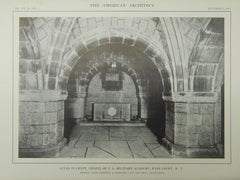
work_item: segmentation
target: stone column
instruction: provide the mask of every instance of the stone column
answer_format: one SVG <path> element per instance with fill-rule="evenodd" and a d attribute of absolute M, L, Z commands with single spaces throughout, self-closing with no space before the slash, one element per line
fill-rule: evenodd
<path fill-rule="evenodd" d="M 220 95 L 217 99 L 217 101 L 215 105 L 215 143 L 217 147 L 218 151 L 221 156 L 224 156 L 224 148 L 223 144 L 224 140 L 224 126 L 223 128 L 224 122 L 223 124 L 224 120 L 224 117 L 221 116 L 224 116 L 224 109 L 221 109 L 225 107 L 221 104 L 225 102 L 222 102 L 221 96 Z"/>
<path fill-rule="evenodd" d="M 53 156 L 57 152 L 66 144 L 66 140 L 64 137 L 64 101 L 68 95 L 62 92 L 56 91 L 45 90 L 41 91 L 20 91 L 19 108 L 19 157 L 49 157 Z"/>
<path fill-rule="evenodd" d="M 211 94 L 206 97 L 201 95 L 197 96 L 194 94 L 186 94 L 184 95 L 176 95 L 165 97 L 164 98 L 166 106 L 166 120 L 165 131 L 166 135 L 163 139 L 163 144 L 170 152 L 173 156 L 188 157 L 220 157 L 216 146 L 215 135 L 216 131 L 215 124 L 215 108 L 217 97 L 215 94 Z"/>
<path fill-rule="evenodd" d="M 148 117 L 147 101 L 147 95 L 144 93 L 139 93 L 140 109 L 139 107 L 140 113 L 140 117 L 142 120 L 146 120 Z"/>
<path fill-rule="evenodd" d="M 85 117 L 85 101 L 86 93 L 75 93 L 75 94 L 68 98 L 66 102 L 66 106 L 65 106 L 68 119 L 69 118 L 74 119 L 75 123 L 77 123 L 81 121 L 84 121 Z"/>

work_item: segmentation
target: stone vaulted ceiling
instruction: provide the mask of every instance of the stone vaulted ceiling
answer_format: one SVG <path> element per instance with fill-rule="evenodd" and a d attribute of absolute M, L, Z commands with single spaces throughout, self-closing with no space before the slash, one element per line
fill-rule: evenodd
<path fill-rule="evenodd" d="M 85 54 L 90 52 L 97 47 L 106 44 L 119 44 L 132 47 L 137 49 L 143 53 L 155 64 L 162 78 L 165 93 L 188 92 L 215 92 L 220 91 L 223 82 L 224 40 L 224 23 L 222 18 L 176 18 L 156 17 L 152 18 L 148 17 L 144 18 L 106 17 L 76 18 L 36 18 L 20 18 L 19 38 L 20 44 L 19 53 L 20 59 L 19 63 L 20 69 L 20 90 L 46 89 L 55 90 L 66 90 L 69 76 L 74 66 Z"/>

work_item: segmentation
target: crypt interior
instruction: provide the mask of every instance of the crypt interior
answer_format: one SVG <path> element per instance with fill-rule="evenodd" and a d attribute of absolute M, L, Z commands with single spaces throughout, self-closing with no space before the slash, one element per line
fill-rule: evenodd
<path fill-rule="evenodd" d="M 156 17 L 65 17 L 21 17 L 19 21 L 19 108 L 18 131 L 18 154 L 20 158 L 39 158 L 43 157 L 52 158 L 192 158 L 224 158 L 224 18 Z"/>

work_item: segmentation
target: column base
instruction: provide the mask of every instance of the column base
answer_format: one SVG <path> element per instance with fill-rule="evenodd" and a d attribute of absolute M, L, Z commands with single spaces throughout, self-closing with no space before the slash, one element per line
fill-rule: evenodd
<path fill-rule="evenodd" d="M 162 141 L 163 145 L 169 152 L 173 157 L 186 158 L 222 158 L 218 151 L 215 147 L 188 147 L 180 145 L 178 145 L 174 144 L 167 139 L 168 138 L 163 138 Z"/>
<path fill-rule="evenodd" d="M 36 148 L 19 148 L 19 158 L 45 158 L 54 157 L 56 153 L 60 151 L 67 143 L 67 139 L 65 138 L 63 138 L 57 145 L 48 147 Z"/>

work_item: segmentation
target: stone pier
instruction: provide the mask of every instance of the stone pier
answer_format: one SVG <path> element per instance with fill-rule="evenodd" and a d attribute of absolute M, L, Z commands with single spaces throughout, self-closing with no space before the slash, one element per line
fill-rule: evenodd
<path fill-rule="evenodd" d="M 46 91 L 24 91 L 20 92 L 19 113 L 19 157 L 51 157 L 57 152 L 66 144 L 66 140 L 64 137 L 64 100 L 66 99 L 67 95 L 58 91 Z"/>
<path fill-rule="evenodd" d="M 215 110 L 216 106 L 218 106 L 217 99 L 216 95 L 209 97 L 190 95 L 186 95 L 184 96 L 172 96 L 164 97 L 166 104 L 166 124 L 165 129 L 166 135 L 163 141 L 164 146 L 168 149 L 173 156 L 182 157 L 188 157 L 192 158 L 197 157 L 219 157 L 219 151 L 218 146 L 219 141 L 217 136 L 221 136 L 221 134 L 216 135 L 219 130 L 219 125 L 216 124 L 216 118 L 217 118 Z M 221 111 L 217 112 L 221 114 Z"/>
<path fill-rule="evenodd" d="M 83 121 L 85 117 L 85 111 L 84 113 L 85 105 L 85 101 L 86 93 L 76 93 L 70 97 L 66 100 L 66 104 L 65 106 L 67 114 L 68 112 L 68 116 L 71 120 L 72 118 L 76 123 L 80 121 Z"/>

